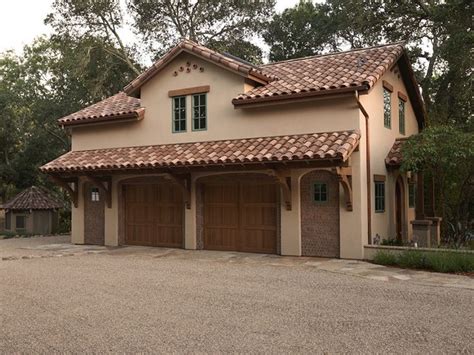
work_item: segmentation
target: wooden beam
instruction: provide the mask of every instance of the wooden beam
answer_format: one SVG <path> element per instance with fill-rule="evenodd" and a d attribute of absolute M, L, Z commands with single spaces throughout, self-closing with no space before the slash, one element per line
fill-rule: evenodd
<path fill-rule="evenodd" d="M 174 183 L 179 186 L 183 193 L 183 196 L 186 209 L 190 209 L 191 207 L 191 181 L 190 176 L 185 177 L 183 178 L 171 173 L 166 173 L 161 176 L 166 179 L 171 181 Z"/>
<path fill-rule="evenodd" d="M 106 197 L 106 204 L 108 208 L 112 207 L 112 181 L 111 177 L 105 178 L 99 178 L 95 176 L 87 175 L 85 175 L 85 178 L 92 183 L 101 190 L 103 191 Z"/>
<path fill-rule="evenodd" d="M 269 169 L 265 171 L 266 174 L 273 177 L 276 183 L 280 186 L 282 195 L 286 210 L 291 211 L 292 209 L 292 202 L 291 185 L 291 181 L 292 180 L 288 181 L 289 179 L 283 175 L 280 171 L 273 169 Z"/>
<path fill-rule="evenodd" d="M 60 178 L 56 176 L 49 176 L 49 179 L 62 188 L 68 193 L 71 199 L 73 206 L 77 208 L 78 206 L 78 178 L 74 178 L 74 179 L 69 178 L 66 180 Z M 69 183 L 73 183 L 74 188 L 72 188 L 69 184 Z"/>
<path fill-rule="evenodd" d="M 340 168 L 338 167 L 334 169 L 334 171 L 337 176 L 339 182 L 343 188 L 346 202 L 346 210 L 348 211 L 352 211 L 353 209 L 353 193 L 352 189 L 351 182 L 348 177 L 352 175 L 352 173 L 351 168 Z"/>

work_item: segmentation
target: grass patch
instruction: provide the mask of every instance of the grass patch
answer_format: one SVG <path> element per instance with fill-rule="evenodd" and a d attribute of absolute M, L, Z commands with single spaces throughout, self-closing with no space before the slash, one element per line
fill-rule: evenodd
<path fill-rule="evenodd" d="M 385 251 L 377 251 L 374 257 L 374 263 L 384 265 L 399 266 L 404 268 L 421 269 L 429 270 L 437 272 L 448 273 L 474 272 L 474 255 L 470 253 L 438 252 L 424 252 L 413 250 L 407 250 L 395 254 Z"/>

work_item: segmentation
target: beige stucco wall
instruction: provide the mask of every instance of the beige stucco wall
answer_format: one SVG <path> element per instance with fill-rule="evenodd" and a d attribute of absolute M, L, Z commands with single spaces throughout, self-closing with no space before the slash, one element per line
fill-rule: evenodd
<path fill-rule="evenodd" d="M 351 98 L 323 101 L 316 101 L 249 109 L 234 109 L 230 100 L 244 91 L 244 78 L 210 63 L 187 54 L 182 54 L 160 72 L 142 88 L 141 95 L 142 104 L 146 109 L 145 118 L 139 122 L 91 126 L 73 129 L 72 142 L 72 150 L 84 150 L 102 148 L 216 140 L 232 138 L 240 138 L 345 130 L 354 129 L 354 121 L 358 115 L 355 101 Z M 191 131 L 191 97 L 187 96 L 187 133 L 172 133 L 172 101 L 168 96 L 168 90 L 210 85 L 208 96 L 208 129 L 204 131 Z M 181 66 L 185 66 L 187 61 L 205 68 L 204 72 L 194 70 L 189 73 L 179 72 L 178 76 L 173 76 L 173 72 Z"/>
<path fill-rule="evenodd" d="M 363 105 L 369 114 L 371 169 L 371 193 L 372 215 L 372 239 L 378 234 L 383 238 L 394 238 L 396 234 L 395 215 L 395 183 L 399 172 L 389 172 L 386 168 L 385 163 L 385 159 L 396 138 L 401 137 L 406 137 L 418 133 L 418 126 L 412 104 L 409 99 L 405 106 L 405 136 L 399 132 L 398 95 L 398 90 L 408 96 L 402 79 L 398 71 L 397 65 L 392 70 L 388 71 L 376 84 L 368 95 L 362 95 L 360 99 Z M 386 204 L 384 213 L 376 213 L 374 204 L 375 196 L 375 190 L 373 178 L 373 174 L 386 175 Z M 391 129 L 384 127 L 383 106 L 383 88 L 382 79 L 390 83 L 393 87 L 393 91 L 391 97 L 392 108 Z M 404 219 L 408 222 L 405 224 L 405 233 L 410 237 L 412 233 L 412 228 L 409 223 L 414 217 L 414 208 L 408 208 L 408 187 L 406 184 L 406 177 L 404 177 L 405 183 L 405 208 L 406 214 Z"/>
<path fill-rule="evenodd" d="M 359 110 L 354 97 L 312 101 L 247 109 L 234 109 L 230 101 L 248 87 L 242 77 L 188 54 L 182 54 L 142 88 L 141 96 L 142 104 L 146 109 L 145 119 L 138 122 L 75 128 L 72 132 L 72 149 L 77 150 L 227 139 L 330 131 L 359 130 L 362 134 L 359 150 L 353 153 L 351 158 L 353 199 L 353 211 L 346 211 L 344 192 L 340 188 L 340 223 L 341 257 L 359 259 L 364 257 L 363 245 L 367 243 L 368 236 L 367 221 L 367 194 L 365 118 Z M 384 160 L 396 137 L 400 137 L 398 130 L 398 90 L 406 94 L 402 81 L 395 72 L 389 72 L 383 77 L 395 87 L 392 96 L 392 129 L 386 129 L 383 124 L 383 93 L 381 79 L 368 94 L 359 98 L 370 116 L 371 154 L 371 170 L 372 235 L 393 236 L 395 232 L 394 183 L 396 176 L 386 170 Z M 208 129 L 204 131 L 191 131 L 191 97 L 187 97 L 187 133 L 172 133 L 171 120 L 172 103 L 167 91 L 205 85 L 210 85 L 208 96 Z M 283 255 L 301 255 L 301 219 L 299 186 L 301 177 L 312 169 L 298 169 L 287 172 L 291 176 L 293 209 L 289 211 L 281 207 L 281 251 Z M 119 214 L 118 185 L 121 180 L 132 176 L 121 175 L 113 177 L 112 207 L 105 207 L 105 245 L 118 245 Z M 185 209 L 185 249 L 196 249 L 196 206 L 195 183 L 205 173 L 192 173 L 191 209 Z M 79 195 L 79 208 L 72 208 L 72 241 L 79 244 L 84 242 L 84 205 L 81 179 Z M 387 175 L 386 200 L 386 213 L 374 213 L 374 197 L 373 174 Z M 417 125 L 411 103 L 406 103 L 406 137 L 417 132 Z M 186 66 L 186 62 L 203 67 L 204 71 L 179 72 L 178 76 L 173 76 L 173 72 L 181 66 Z M 408 196 L 406 188 L 406 222 L 412 219 L 414 211 L 408 209 Z"/>

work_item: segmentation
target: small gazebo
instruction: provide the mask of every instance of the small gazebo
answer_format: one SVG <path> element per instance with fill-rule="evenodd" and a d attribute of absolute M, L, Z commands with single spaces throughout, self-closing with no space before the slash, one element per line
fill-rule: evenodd
<path fill-rule="evenodd" d="M 58 227 L 58 210 L 64 207 L 62 203 L 52 196 L 48 190 L 40 187 L 33 186 L 20 193 L 4 204 L 0 205 L 0 209 L 5 210 L 5 231 L 21 234 L 38 234 L 45 235 L 55 233 Z"/>

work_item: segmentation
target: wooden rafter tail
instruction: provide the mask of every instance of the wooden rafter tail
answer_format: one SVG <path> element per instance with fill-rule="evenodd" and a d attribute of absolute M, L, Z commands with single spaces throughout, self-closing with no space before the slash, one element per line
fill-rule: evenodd
<path fill-rule="evenodd" d="M 100 179 L 94 176 L 88 175 L 86 175 L 85 178 L 105 193 L 106 199 L 106 204 L 108 208 L 112 208 L 112 181 L 111 177 L 104 178 Z"/>
<path fill-rule="evenodd" d="M 76 178 L 71 181 L 67 181 L 60 178 L 56 176 L 49 176 L 49 179 L 57 185 L 64 189 L 68 194 L 70 197 L 74 207 L 77 208 L 78 206 L 78 179 Z M 73 189 L 72 187 L 68 184 L 72 182 L 74 187 Z"/>
<path fill-rule="evenodd" d="M 186 209 L 190 209 L 191 207 L 191 184 L 190 177 L 184 178 L 184 179 L 176 176 L 176 175 L 169 173 L 165 173 L 167 174 L 163 174 L 163 177 L 168 180 L 172 181 L 174 183 L 179 186 L 183 193 L 184 202 Z"/>
<path fill-rule="evenodd" d="M 346 210 L 349 211 L 353 211 L 353 193 L 352 189 L 351 182 L 348 177 L 352 175 L 352 171 L 350 167 L 346 168 L 341 168 L 339 167 L 334 169 L 334 171 L 337 176 L 339 182 L 343 188 L 346 202 Z"/>
<path fill-rule="evenodd" d="M 279 185 L 281 189 L 282 195 L 286 210 L 291 211 L 292 209 L 292 201 L 291 184 L 285 176 L 280 172 L 274 169 L 271 169 L 267 170 L 267 175 L 272 176 L 277 184 Z"/>

